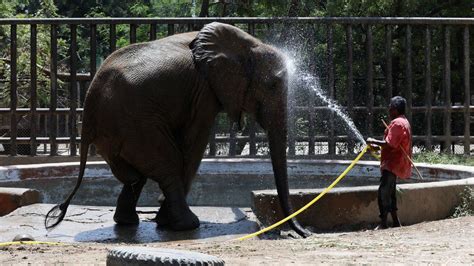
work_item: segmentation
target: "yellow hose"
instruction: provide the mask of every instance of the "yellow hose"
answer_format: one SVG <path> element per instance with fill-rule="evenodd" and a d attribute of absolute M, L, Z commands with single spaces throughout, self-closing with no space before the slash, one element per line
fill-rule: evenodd
<path fill-rule="evenodd" d="M 311 206 L 335 186 L 355 165 L 360 159 L 367 151 L 369 146 L 365 146 L 364 148 L 358 156 L 352 162 L 338 178 L 321 193 L 315 198 L 310 202 L 301 208 L 297 211 L 287 217 L 272 225 L 257 232 L 238 238 L 236 239 L 239 240 L 245 240 L 259 235 L 272 229 L 282 224 L 296 216 Z"/>
<path fill-rule="evenodd" d="M 56 245 L 64 245 L 63 243 L 57 242 L 52 242 L 34 241 L 14 241 L 12 242 L 4 242 L 0 243 L 0 246 L 20 245 L 35 245 L 39 244 Z"/>

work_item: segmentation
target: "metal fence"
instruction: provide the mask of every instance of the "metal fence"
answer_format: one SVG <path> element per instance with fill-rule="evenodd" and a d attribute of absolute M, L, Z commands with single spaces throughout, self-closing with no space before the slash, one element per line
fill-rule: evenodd
<path fill-rule="evenodd" d="M 407 115 L 413 126 L 415 151 L 428 150 L 470 154 L 472 149 L 472 117 L 474 97 L 471 91 L 472 78 L 470 71 L 474 18 L 334 18 L 92 18 L 70 19 L 0 19 L 0 38 L 6 42 L 0 46 L 0 55 L 9 54 L 0 61 L 6 71 L 0 73 L 0 141 L 4 155 L 16 156 L 22 154 L 34 156 L 47 155 L 77 156 L 80 139 L 78 128 L 80 124 L 84 96 L 88 86 L 101 62 L 108 54 L 127 44 L 152 40 L 177 33 L 199 29 L 206 23 L 217 21 L 233 24 L 266 41 L 273 43 L 296 43 L 307 71 L 317 77 L 325 94 L 340 103 L 365 137 L 383 135 L 383 127 L 378 119 L 385 115 L 389 98 L 394 95 L 403 95 L 408 101 Z M 320 101 L 314 92 L 297 88 L 289 95 L 295 98 L 289 113 L 288 156 L 293 157 L 336 157 L 353 153 L 357 144 L 346 130 L 339 126 L 341 122 L 328 107 Z M 264 133 L 250 117 L 246 129 L 240 132 L 228 121 L 225 115 L 219 114 L 210 138 L 206 156 L 255 157 L 268 155 L 268 147 Z M 40 66 L 37 60 L 46 52 L 37 48 L 47 46 L 47 66 Z M 20 32 L 29 31 L 29 38 L 19 41 Z M 22 55 L 27 58 L 28 66 L 20 65 Z M 38 75 L 46 76 L 47 80 L 40 80 Z"/>

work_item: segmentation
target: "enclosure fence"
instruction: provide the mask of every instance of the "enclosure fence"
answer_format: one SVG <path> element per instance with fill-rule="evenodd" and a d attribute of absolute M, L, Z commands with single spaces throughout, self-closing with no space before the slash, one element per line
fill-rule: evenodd
<path fill-rule="evenodd" d="M 376 18 L 312 17 L 308 18 L 64 18 L 34 19 L 0 19 L 0 152 L 5 156 L 29 155 L 34 156 L 77 156 L 80 139 L 79 130 L 85 94 L 89 84 L 101 63 L 109 54 L 126 45 L 138 42 L 150 41 L 178 33 L 201 29 L 204 24 L 216 21 L 232 24 L 265 41 L 290 44 L 301 53 L 301 60 L 307 71 L 316 77 L 326 95 L 340 104 L 364 136 L 382 137 L 384 128 L 380 120 L 385 117 L 389 100 L 393 95 L 403 95 L 407 100 L 407 116 L 413 127 L 415 151 L 431 150 L 469 155 L 473 149 L 472 124 L 474 97 L 472 91 L 471 58 L 474 18 Z M 330 108 L 320 101 L 314 92 L 296 88 L 289 95 L 293 98 L 289 110 L 288 153 L 290 157 L 335 157 L 355 153 L 359 145 Z M 224 114 L 219 114 L 211 134 L 205 156 L 244 157 L 268 156 L 268 147 L 265 134 L 252 117 L 248 117 L 246 127 L 239 132 Z"/>

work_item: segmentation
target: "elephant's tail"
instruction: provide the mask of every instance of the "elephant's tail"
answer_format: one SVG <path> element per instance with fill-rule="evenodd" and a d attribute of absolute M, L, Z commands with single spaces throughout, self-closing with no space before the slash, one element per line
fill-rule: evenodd
<path fill-rule="evenodd" d="M 45 218 L 45 228 L 49 230 L 53 228 L 59 224 L 64 218 L 71 200 L 79 188 L 81 184 L 84 174 L 86 166 L 87 157 L 90 143 L 84 139 L 82 140 L 80 151 L 80 169 L 78 178 L 75 186 L 73 190 L 68 197 L 64 202 L 53 207 L 47 214 Z"/>

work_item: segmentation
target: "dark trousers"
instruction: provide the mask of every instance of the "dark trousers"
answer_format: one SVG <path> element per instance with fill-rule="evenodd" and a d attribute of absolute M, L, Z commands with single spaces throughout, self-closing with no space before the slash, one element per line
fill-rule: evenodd
<path fill-rule="evenodd" d="M 388 213 L 397 210 L 396 187 L 396 175 L 391 172 L 387 170 L 382 170 L 382 176 L 380 180 L 380 185 L 378 191 L 378 203 L 380 214 L 381 219 L 385 219 Z"/>

